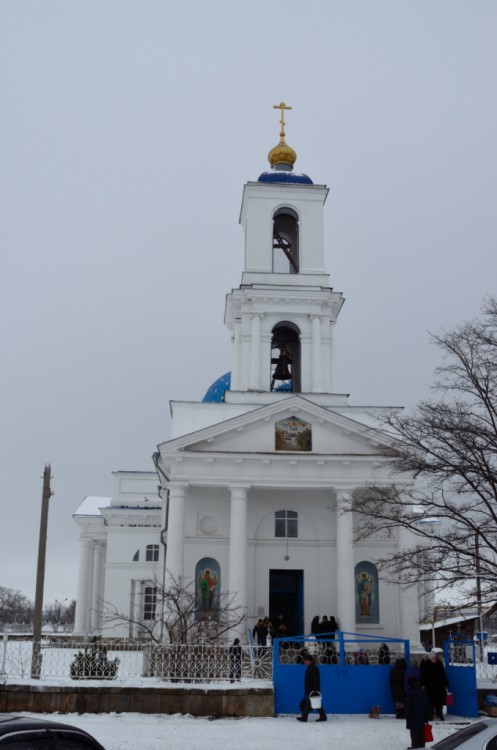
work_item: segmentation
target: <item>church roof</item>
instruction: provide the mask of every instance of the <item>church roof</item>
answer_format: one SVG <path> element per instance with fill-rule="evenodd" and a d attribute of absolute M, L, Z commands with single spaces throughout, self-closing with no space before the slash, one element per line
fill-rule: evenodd
<path fill-rule="evenodd" d="M 86 496 L 75 512 L 75 516 L 81 515 L 88 516 L 100 516 L 101 514 L 100 509 L 111 505 L 111 497 L 93 496 Z"/>
<path fill-rule="evenodd" d="M 222 403 L 224 400 L 224 395 L 225 391 L 230 390 L 231 384 L 231 372 L 227 372 L 215 380 L 210 386 L 206 392 L 202 400 L 203 403 Z"/>
<path fill-rule="evenodd" d="M 275 171 L 267 171 L 262 173 L 258 178 L 258 182 L 273 183 L 308 184 L 314 184 L 310 177 L 302 173 L 295 173 L 288 171 L 273 170 Z"/>

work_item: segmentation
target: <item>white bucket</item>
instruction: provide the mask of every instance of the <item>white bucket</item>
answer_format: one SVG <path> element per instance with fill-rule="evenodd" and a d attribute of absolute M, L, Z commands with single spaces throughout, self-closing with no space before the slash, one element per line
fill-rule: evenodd
<path fill-rule="evenodd" d="M 309 696 L 310 701 L 312 710 L 313 709 L 317 709 L 321 708 L 322 700 L 322 698 L 321 693 L 317 692 L 312 692 Z"/>

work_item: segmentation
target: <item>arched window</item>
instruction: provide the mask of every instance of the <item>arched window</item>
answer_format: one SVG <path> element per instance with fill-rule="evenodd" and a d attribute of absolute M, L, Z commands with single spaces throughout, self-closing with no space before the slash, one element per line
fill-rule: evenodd
<path fill-rule="evenodd" d="M 140 550 L 138 549 L 133 557 L 133 561 L 139 561 L 140 557 Z"/>
<path fill-rule="evenodd" d="M 275 511 L 275 537 L 280 538 L 298 538 L 298 513 L 294 511 L 286 510 Z"/>
<path fill-rule="evenodd" d="M 273 273 L 292 273 L 294 274 L 299 272 L 299 227 L 297 214 L 291 208 L 281 208 L 273 215 Z"/>
<path fill-rule="evenodd" d="M 209 619 L 219 609 L 220 579 L 220 567 L 218 561 L 212 558 L 206 557 L 198 561 L 195 571 L 195 591 L 197 606 L 195 618 L 197 620 Z"/>
<path fill-rule="evenodd" d="M 300 380 L 300 330 L 291 322 L 282 322 L 275 326 L 272 331 L 271 354 L 271 390 L 279 391 L 300 392 L 301 387 Z"/>
<path fill-rule="evenodd" d="M 159 559 L 159 545 L 151 544 L 152 545 L 147 545 L 146 550 L 146 562 L 157 562 Z"/>
<path fill-rule="evenodd" d="M 379 623 L 379 597 L 378 574 L 376 566 L 372 563 L 368 561 L 361 561 L 355 567 L 354 575 L 355 589 L 355 599 L 356 623 Z"/>

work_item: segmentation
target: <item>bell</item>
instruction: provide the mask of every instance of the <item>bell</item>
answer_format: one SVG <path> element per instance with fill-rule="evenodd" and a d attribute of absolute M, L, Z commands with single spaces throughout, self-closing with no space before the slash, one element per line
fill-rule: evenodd
<path fill-rule="evenodd" d="M 273 374 L 272 381 L 273 385 L 276 380 L 284 381 L 289 380 L 292 378 L 291 372 L 289 366 L 293 362 L 286 347 L 282 346 L 280 350 L 279 358 L 270 360 L 277 365 Z"/>

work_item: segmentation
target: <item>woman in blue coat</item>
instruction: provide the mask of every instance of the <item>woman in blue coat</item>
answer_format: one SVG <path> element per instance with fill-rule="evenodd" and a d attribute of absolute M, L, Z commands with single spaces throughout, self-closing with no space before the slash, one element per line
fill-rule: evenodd
<path fill-rule="evenodd" d="M 425 747 L 424 730 L 425 725 L 430 719 L 431 710 L 426 692 L 419 684 L 418 680 L 414 677 L 408 678 L 408 686 L 406 694 L 405 703 L 406 728 L 410 731 L 411 741 L 411 748 L 420 748 Z"/>

